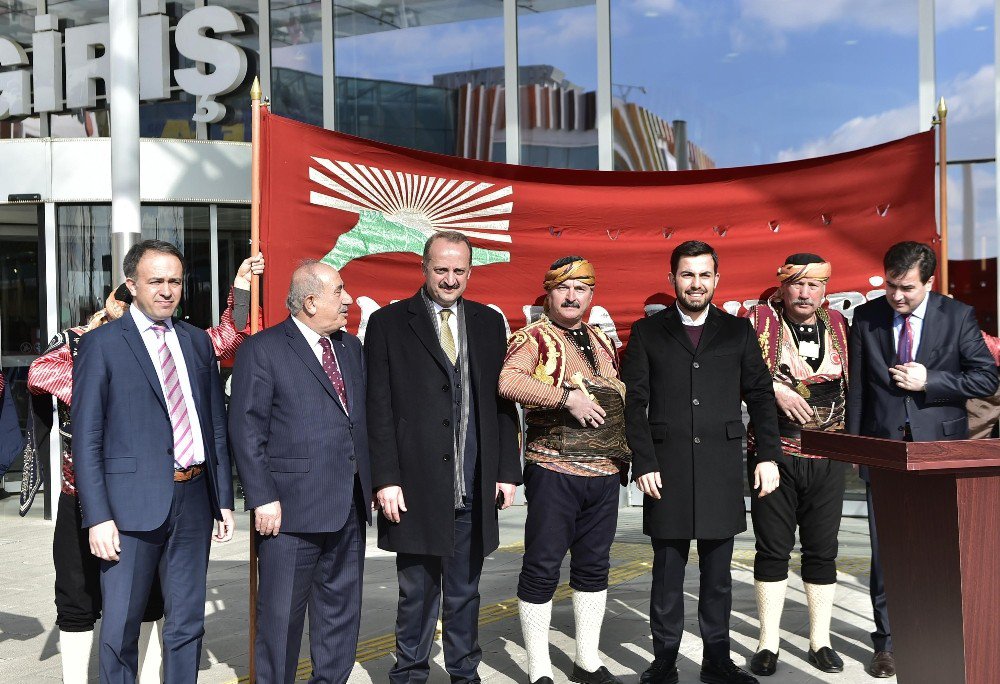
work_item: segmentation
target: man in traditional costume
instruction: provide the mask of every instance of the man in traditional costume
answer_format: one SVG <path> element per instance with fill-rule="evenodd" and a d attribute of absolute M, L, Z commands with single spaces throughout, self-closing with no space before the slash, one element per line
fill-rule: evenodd
<path fill-rule="evenodd" d="M 805 428 L 844 432 L 847 379 L 847 322 L 842 314 L 822 307 L 832 266 L 816 254 L 802 253 L 789 256 L 777 272 L 780 288 L 771 300 L 750 308 L 748 315 L 753 324 L 767 366 L 772 377 L 777 406 L 782 452 L 778 462 L 782 486 L 768 497 L 751 499 L 751 513 L 757 542 L 754 566 L 756 600 L 760 619 L 759 645 L 749 667 L 755 675 L 774 675 L 778 659 L 780 622 L 786 590 L 789 560 L 798 526 L 802 549 L 802 575 L 809 611 L 810 631 L 809 662 L 823 672 L 842 672 L 844 662 L 831 646 L 829 633 L 836 582 L 836 561 L 844 488 L 844 464 L 801 453 L 801 429 Z M 748 451 L 755 451 L 752 431 L 748 441 Z"/>
<path fill-rule="evenodd" d="M 93 315 L 86 325 L 70 327 L 54 337 L 45 353 L 29 366 L 28 389 L 34 395 L 52 395 L 57 399 L 58 417 L 61 442 L 61 490 L 53 542 L 53 556 L 55 571 L 55 598 L 64 683 L 86 682 L 96 622 L 101 616 L 100 559 L 90 552 L 89 529 L 81 527 L 82 515 L 76 491 L 72 450 L 72 427 L 70 417 L 73 365 L 81 337 L 90 331 L 127 313 L 132 297 L 123 283 L 108 296 L 105 307 Z M 234 358 L 236 350 L 247 336 L 245 329 L 249 318 L 251 274 L 263 274 L 264 257 L 245 259 L 238 271 L 219 325 L 208 330 L 217 358 L 226 360 Z M 160 681 L 161 652 L 157 626 L 164 614 L 164 604 L 158 580 L 153 582 L 140 631 L 138 681 L 142 684 Z M 32 432 L 36 440 L 43 434 L 37 429 Z"/>
<path fill-rule="evenodd" d="M 606 603 L 611 546 L 616 530 L 620 484 L 627 482 L 630 456 L 624 433 L 624 386 L 621 382 L 615 345 L 600 328 L 582 322 L 594 297 L 595 273 L 591 263 L 579 256 L 568 256 L 554 262 L 544 281 L 546 314 L 512 335 L 499 381 L 499 394 L 524 406 L 527 429 L 524 480 L 528 504 L 523 562 L 518 585 L 519 610 L 528 661 L 529 679 L 534 684 L 554 682 L 548 644 L 553 595 L 559 580 L 560 566 L 568 550 L 571 554 L 570 585 L 574 590 L 573 601 L 576 629 L 576 652 L 571 681 L 604 684 L 620 682 L 601 662 L 598 645 Z"/>

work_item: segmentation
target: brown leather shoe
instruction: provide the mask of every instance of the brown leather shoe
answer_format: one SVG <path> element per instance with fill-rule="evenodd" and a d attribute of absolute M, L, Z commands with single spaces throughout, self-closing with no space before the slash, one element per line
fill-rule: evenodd
<path fill-rule="evenodd" d="M 868 668 L 868 672 L 872 677 L 879 678 L 888 678 L 896 675 L 894 657 L 892 651 L 876 651 Z"/>

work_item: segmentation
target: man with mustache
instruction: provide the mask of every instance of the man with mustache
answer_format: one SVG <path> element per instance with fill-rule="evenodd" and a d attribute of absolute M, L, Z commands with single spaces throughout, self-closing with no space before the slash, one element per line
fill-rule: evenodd
<path fill-rule="evenodd" d="M 477 682 L 482 652 L 478 642 L 479 580 L 485 557 L 499 546 L 497 509 L 509 507 L 521 477 L 515 404 L 496 395 L 505 349 L 506 328 L 500 313 L 463 297 L 471 275 L 473 247 L 461 232 L 440 231 L 426 240 L 422 261 L 424 284 L 412 297 L 393 303 L 371 314 L 366 331 L 365 348 L 368 376 L 368 422 L 373 468 L 372 483 L 380 510 L 378 547 L 395 552 L 399 595 L 396 629 L 396 663 L 388 675 L 391 682 L 425 682 L 429 676 L 429 659 L 440 612 L 442 617 L 445 666 L 453 683 Z"/>
<path fill-rule="evenodd" d="M 823 672 L 842 672 L 844 662 L 831 646 L 829 633 L 836 582 L 836 561 L 844 487 L 844 464 L 801 453 L 801 428 L 840 432 L 844 430 L 848 360 L 847 351 L 848 329 L 844 315 L 822 307 L 832 266 L 816 254 L 791 254 L 777 272 L 780 288 L 771 300 L 752 307 L 748 312 L 772 380 L 777 403 L 782 454 L 777 460 L 782 487 L 769 496 L 750 500 L 756 543 L 754 569 L 756 601 L 760 620 L 760 638 L 749 668 L 755 675 L 768 676 L 775 674 L 778 659 L 780 623 L 788 577 L 788 565 L 797 525 L 802 548 L 802 575 L 809 612 L 809 662 Z M 748 442 L 749 460 L 753 462 L 756 446 L 752 430 Z"/>
<path fill-rule="evenodd" d="M 625 406 L 626 432 L 632 453 L 632 476 L 644 497 L 644 533 L 651 537 L 654 553 L 650 614 L 654 661 L 641 677 L 642 684 L 674 684 L 679 678 L 676 661 L 684 627 L 684 574 L 691 540 L 697 540 L 700 573 L 699 614 L 703 651 L 700 679 L 710 684 L 749 684 L 758 680 L 732 662 L 730 653 L 731 565 L 735 535 L 747 529 L 743 492 L 743 436 L 741 400 L 745 400 L 758 445 L 749 463 L 757 496 L 766 497 L 780 485 L 776 462 L 781 453 L 772 381 L 749 323 L 710 305 L 719 279 L 718 258 L 712 246 L 700 241 L 685 241 L 671 253 L 669 278 L 677 297 L 675 305 L 634 323 L 622 364 L 622 376 L 627 388 Z"/>
<path fill-rule="evenodd" d="M 346 682 L 353 668 L 359 629 L 366 524 L 371 522 L 371 481 L 366 426 L 366 381 L 360 340 L 344 330 L 351 299 L 337 270 L 326 263 L 305 260 L 293 273 L 286 302 L 290 315 L 286 320 L 250 338 L 240 349 L 234 367 L 229 423 L 234 458 L 245 489 L 245 507 L 253 512 L 259 559 L 258 628 L 254 648 L 258 682 L 291 683 L 296 676 L 307 604 L 310 623 L 310 653 L 314 682 Z"/>
<path fill-rule="evenodd" d="M 616 530 L 620 484 L 627 483 L 630 454 L 625 440 L 623 416 L 624 385 L 619 381 L 617 352 L 614 343 L 600 328 L 582 322 L 593 299 L 596 280 L 593 266 L 580 256 L 567 256 L 553 263 L 544 280 L 546 314 L 511 336 L 499 386 L 500 395 L 523 405 L 527 427 L 524 477 L 528 511 L 525 527 L 525 547 L 518 587 L 519 609 L 531 684 L 553 684 L 548 639 L 553 597 L 558 583 L 561 563 L 568 550 L 572 554 L 570 577 L 576 625 L 576 652 L 571 680 L 575 682 L 614 684 L 619 682 L 602 663 L 598 648 L 607 595 L 610 547 Z"/>

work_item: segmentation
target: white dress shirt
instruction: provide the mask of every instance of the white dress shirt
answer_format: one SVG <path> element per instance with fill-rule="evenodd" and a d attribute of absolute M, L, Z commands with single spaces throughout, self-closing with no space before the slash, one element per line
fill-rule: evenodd
<path fill-rule="evenodd" d="M 696 319 L 690 316 L 681 308 L 679 304 L 675 302 L 677 310 L 680 315 L 682 324 L 686 326 L 700 327 L 704 325 L 706 320 L 707 320 L 708 306 L 700 312 L 698 312 L 698 318 Z"/>
<path fill-rule="evenodd" d="M 921 336 L 923 320 L 924 320 L 928 303 L 930 297 L 928 292 L 920 304 L 910 315 L 909 321 L 913 333 L 912 356 L 913 360 L 915 361 L 919 347 Z M 893 317 L 893 328 L 894 350 L 898 350 L 899 346 L 899 339 L 903 324 L 904 315 L 897 313 Z"/>
<path fill-rule="evenodd" d="M 192 433 L 194 457 L 192 465 L 204 464 L 205 458 L 204 440 L 197 409 L 193 398 L 193 394 L 184 356 L 171 319 L 166 319 L 162 323 L 166 329 L 164 339 L 172 356 L 179 379 L 182 393 L 187 410 Z M 152 327 L 158 324 L 133 304 L 129 310 L 151 359 L 161 386 L 161 390 L 165 397 L 164 377 L 159 355 L 161 343 Z"/>

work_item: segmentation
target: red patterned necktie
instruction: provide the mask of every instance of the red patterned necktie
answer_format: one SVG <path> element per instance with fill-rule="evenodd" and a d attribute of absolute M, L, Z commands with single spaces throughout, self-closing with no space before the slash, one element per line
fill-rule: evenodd
<path fill-rule="evenodd" d="M 910 321 L 910 314 L 903 315 L 903 322 L 900 330 L 897 351 L 898 360 L 900 364 L 905 364 L 913 361 L 913 332 Z"/>
<path fill-rule="evenodd" d="M 179 374 L 165 338 L 166 328 L 162 323 L 151 326 L 160 344 L 159 357 L 165 398 L 174 436 L 174 460 L 181 469 L 186 469 L 192 465 L 195 458 L 193 436 L 188 411 L 181 386 Z"/>
<path fill-rule="evenodd" d="M 348 405 L 345 384 L 335 355 L 333 351 L 330 339 L 323 336 L 320 340 L 320 344 L 322 348 L 322 365 L 344 407 L 346 412 L 348 409 Z"/>

